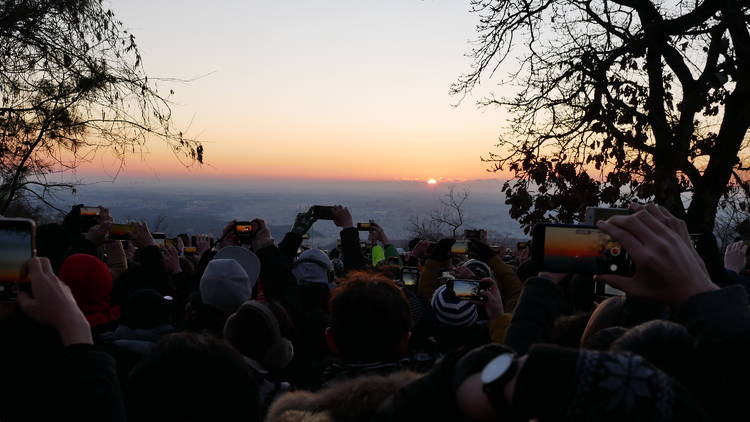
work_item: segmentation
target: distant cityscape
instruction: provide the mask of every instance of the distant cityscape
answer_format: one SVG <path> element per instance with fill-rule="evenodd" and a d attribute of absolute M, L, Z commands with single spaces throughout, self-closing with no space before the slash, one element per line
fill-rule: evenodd
<path fill-rule="evenodd" d="M 99 184 L 80 187 L 75 193 L 59 194 L 54 204 L 62 209 L 69 209 L 73 204 L 101 205 L 109 208 L 116 221 L 138 220 L 147 222 L 152 231 L 161 231 L 171 235 L 182 233 L 203 233 L 218 235 L 226 223 L 233 219 L 263 218 L 269 226 L 275 239 L 280 240 L 291 227 L 297 213 L 305 211 L 312 205 L 329 205 L 340 204 L 348 207 L 356 223 L 374 220 L 382 226 L 397 246 L 405 245 L 413 236 L 410 222 L 414 217 L 427 218 L 431 212 L 442 209 L 441 200 L 453 187 L 458 193 L 468 189 L 470 193 L 463 207 L 466 223 L 459 229 L 486 229 L 491 243 L 509 246 L 526 237 L 517 222 L 511 219 L 497 180 L 480 180 L 458 183 L 442 183 L 436 186 L 428 186 L 423 182 L 355 182 L 351 181 L 257 182 L 234 181 L 226 182 L 203 182 L 199 185 L 169 182 L 141 184 L 136 181 L 119 181 L 113 184 Z M 314 225 L 306 244 L 327 249 L 335 243 L 339 229 L 330 221 L 319 221 Z"/>

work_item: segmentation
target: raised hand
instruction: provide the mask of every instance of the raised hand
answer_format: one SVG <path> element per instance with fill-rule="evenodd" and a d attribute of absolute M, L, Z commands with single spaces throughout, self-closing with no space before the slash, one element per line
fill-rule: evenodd
<path fill-rule="evenodd" d="M 291 231 L 297 234 L 302 235 L 308 232 L 316 220 L 313 208 L 304 213 L 298 213 L 295 219 L 295 223 Z"/>
<path fill-rule="evenodd" d="M 746 267 L 746 259 L 747 245 L 745 245 L 744 241 L 739 241 L 729 245 L 725 251 L 724 260 L 724 267 L 729 270 L 739 273 Z"/>
<path fill-rule="evenodd" d="M 109 210 L 107 208 L 99 206 L 100 212 L 98 223 L 90 228 L 86 234 L 86 239 L 93 243 L 95 246 L 99 246 L 104 243 L 112 225 L 114 222 L 112 218 L 109 214 Z"/>
<path fill-rule="evenodd" d="M 202 256 L 204 253 L 210 249 L 210 242 L 211 236 L 204 234 L 200 234 L 196 236 L 196 245 L 198 256 Z"/>
<path fill-rule="evenodd" d="M 353 220 L 348 208 L 338 205 L 334 206 L 332 211 L 334 219 L 333 220 L 335 225 L 339 227 L 345 228 L 349 228 L 353 227 Z"/>
<path fill-rule="evenodd" d="M 152 236 L 146 223 L 144 222 L 136 222 L 132 223 L 131 238 L 133 242 L 137 247 L 142 248 L 149 246 L 154 246 L 155 244 L 154 240 Z"/>
<path fill-rule="evenodd" d="M 372 239 L 375 241 L 379 241 L 386 245 L 390 244 L 389 239 L 386 234 L 382 227 L 372 222 L 372 227 L 371 231 Z"/>
<path fill-rule="evenodd" d="M 42 324 L 52 326 L 57 330 L 64 345 L 79 344 L 92 344 L 93 342 L 89 323 L 79 308 L 68 286 L 61 282 L 56 276 L 48 259 L 41 257 L 33 257 L 26 264 L 24 270 L 30 277 L 33 297 L 22 291 L 18 293 L 17 298 L 20 309 L 30 318 Z"/>
<path fill-rule="evenodd" d="M 631 278 L 613 275 L 597 276 L 613 286 L 629 294 L 675 305 L 680 304 L 695 294 L 719 289 L 711 280 L 704 263 L 692 245 L 684 222 L 674 217 L 661 207 L 650 204 L 646 206 L 634 206 L 635 213 L 627 216 L 618 216 L 596 223 L 600 229 L 622 244 L 635 263 L 636 268 L 635 275 Z"/>
<path fill-rule="evenodd" d="M 252 240 L 252 244 L 253 250 L 257 251 L 265 247 L 272 246 L 274 242 L 270 232 L 264 220 L 260 219 L 256 219 L 252 221 L 256 231 L 256 232 Z"/>
<path fill-rule="evenodd" d="M 164 265 L 169 274 L 179 274 L 182 270 L 180 264 L 178 249 L 171 245 L 166 245 L 163 250 L 164 254 Z"/>

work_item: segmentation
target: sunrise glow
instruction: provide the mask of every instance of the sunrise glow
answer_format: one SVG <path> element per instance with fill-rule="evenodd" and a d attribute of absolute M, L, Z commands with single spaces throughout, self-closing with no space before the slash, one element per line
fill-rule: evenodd
<path fill-rule="evenodd" d="M 435 179 L 432 178 L 427 181 L 427 184 L 432 185 L 436 185 L 438 183 L 436 179 Z"/>

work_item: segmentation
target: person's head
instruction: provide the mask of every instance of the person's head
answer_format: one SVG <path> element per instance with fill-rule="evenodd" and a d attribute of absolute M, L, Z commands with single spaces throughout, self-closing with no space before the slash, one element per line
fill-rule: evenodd
<path fill-rule="evenodd" d="M 227 319 L 223 333 L 226 340 L 236 349 L 245 356 L 260 364 L 264 370 L 277 370 L 286 367 L 292 359 L 294 353 L 292 343 L 283 336 L 279 321 L 270 308 L 264 304 L 256 301 L 247 301 L 234 313 Z"/>
<path fill-rule="evenodd" d="M 62 225 L 58 224 L 45 224 L 37 227 L 35 236 L 37 256 L 47 257 L 50 261 L 55 271 L 57 272 L 66 258 L 70 247 L 70 243 L 66 232 Z"/>
<path fill-rule="evenodd" d="M 328 285 L 332 281 L 333 275 L 333 264 L 327 255 L 319 249 L 308 249 L 301 254 L 295 262 L 292 271 L 299 284 L 310 283 Z"/>
<path fill-rule="evenodd" d="M 402 291 L 390 280 L 380 275 L 368 272 L 356 272 L 345 277 L 337 288 L 333 290 L 330 305 L 330 325 L 326 331 L 326 336 L 331 350 L 345 361 L 355 363 L 396 360 L 405 355 L 410 334 L 409 330 L 411 321 L 408 303 Z"/>
<path fill-rule="evenodd" d="M 93 256 L 85 254 L 73 254 L 65 260 L 59 271 L 58 276 L 70 289 L 79 307 L 93 328 L 97 326 L 119 319 L 119 308 L 111 308 L 111 295 L 113 287 L 112 276 L 109 269 L 105 263 Z"/>
<path fill-rule="evenodd" d="M 164 337 L 156 345 L 131 372 L 128 385 L 128 416 L 134 420 L 159 421 L 253 420 L 260 420 L 258 382 L 239 353 L 225 342 L 208 335 L 192 333 L 176 333 Z"/>
<path fill-rule="evenodd" d="M 303 421 L 326 422 L 350 422 L 372 420 L 386 399 L 411 382 L 420 377 L 416 373 L 403 371 L 391 374 L 387 376 L 364 376 L 341 382 L 332 385 L 315 393 L 304 391 L 298 391 L 284 395 L 271 406 L 267 415 L 266 421 L 271 422 Z"/>
<path fill-rule="evenodd" d="M 120 323 L 132 329 L 150 329 L 171 323 L 172 307 L 172 302 L 154 289 L 141 289 L 129 296 L 122 308 L 122 314 Z"/>
<path fill-rule="evenodd" d="M 695 353 L 695 340 L 688 332 L 684 326 L 669 321 L 659 320 L 653 320 L 634 327 L 627 331 L 612 343 L 609 350 L 616 351 L 626 351 L 638 354 L 660 369 L 684 383 L 690 380 L 694 371 Z"/>
<path fill-rule="evenodd" d="M 223 312 L 228 313 L 234 312 L 240 305 L 251 298 L 255 279 L 251 280 L 243 267 L 235 259 L 218 259 L 214 258 L 207 266 L 201 278 L 199 288 L 203 304 L 213 307 Z"/>

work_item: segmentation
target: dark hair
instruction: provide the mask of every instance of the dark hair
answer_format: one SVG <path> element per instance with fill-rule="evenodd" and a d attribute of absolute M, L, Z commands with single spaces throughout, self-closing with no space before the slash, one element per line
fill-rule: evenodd
<path fill-rule="evenodd" d="M 587 349 L 605 351 L 609 350 L 612 344 L 622 336 L 629 329 L 622 327 L 616 326 L 602 329 L 587 338 L 580 347 Z"/>
<path fill-rule="evenodd" d="M 404 295 L 394 282 L 378 274 L 370 272 L 356 272 L 348 275 L 332 293 L 330 308 L 330 325 L 333 336 L 342 358 L 349 362 L 368 362 L 397 359 L 397 348 L 404 336 L 409 330 L 411 318 L 408 303 Z"/>
<path fill-rule="evenodd" d="M 258 384 L 241 355 L 225 342 L 208 335 L 192 333 L 176 333 L 164 337 L 132 372 L 129 381 L 128 417 L 134 420 L 175 421 L 231 420 L 260 420 Z"/>
<path fill-rule="evenodd" d="M 151 329 L 160 325 L 168 324 L 171 322 L 172 304 L 157 291 L 153 289 L 143 289 L 137 291 L 130 296 L 122 307 L 121 323 L 132 329 Z"/>
<path fill-rule="evenodd" d="M 46 224 L 36 227 L 36 251 L 38 256 L 45 257 L 49 259 L 55 272 L 59 271 L 61 266 L 68 254 L 70 249 L 70 243 L 66 232 L 63 226 L 59 224 Z"/>
<path fill-rule="evenodd" d="M 684 326 L 666 320 L 653 320 L 634 327 L 629 330 L 613 343 L 610 349 L 614 351 L 627 351 L 638 354 L 671 376 L 676 378 L 685 384 L 689 381 L 692 373 L 693 362 L 695 362 L 695 340 L 688 332 Z"/>
<path fill-rule="evenodd" d="M 412 239 L 411 239 L 408 244 L 408 250 L 413 250 L 416 246 L 418 244 L 424 239 L 417 237 Z"/>
<path fill-rule="evenodd" d="M 580 346 L 581 341 L 584 331 L 591 316 L 591 312 L 576 312 L 575 314 L 562 316 L 556 319 L 554 323 L 554 327 L 551 336 L 551 342 L 558 345 L 567 347 L 576 348 Z"/>

